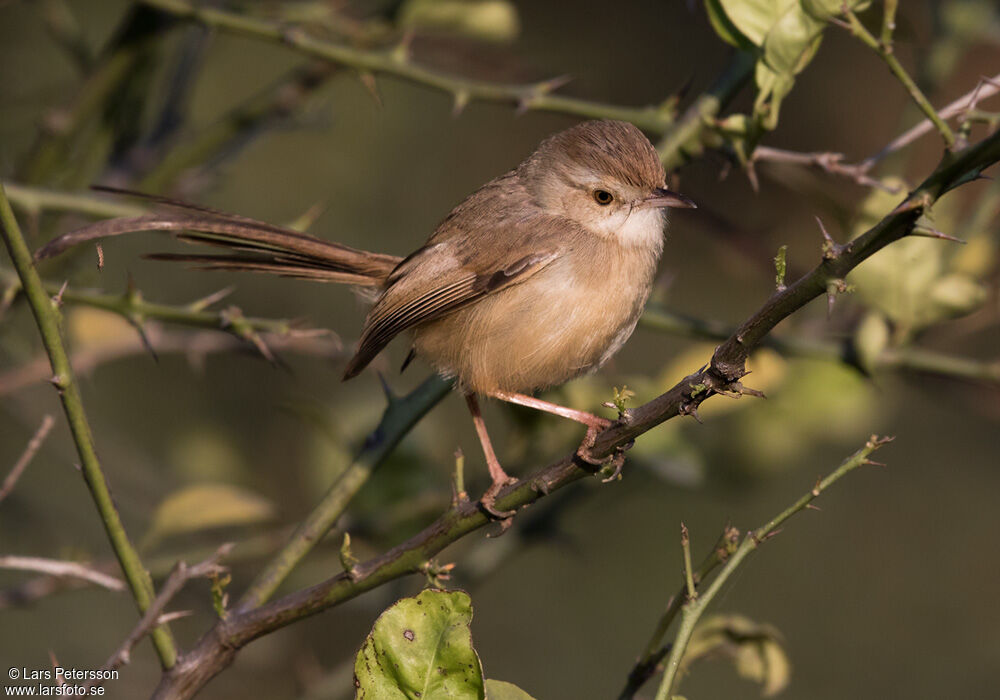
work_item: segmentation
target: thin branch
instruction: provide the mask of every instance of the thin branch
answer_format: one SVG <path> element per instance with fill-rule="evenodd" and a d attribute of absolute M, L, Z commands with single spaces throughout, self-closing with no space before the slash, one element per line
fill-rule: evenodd
<path fill-rule="evenodd" d="M 287 46 L 303 54 L 354 68 L 364 73 L 385 74 L 434 88 L 450 94 L 458 106 L 477 100 L 512 104 L 523 110 L 550 111 L 591 118 L 608 118 L 629 121 L 652 133 L 662 133 L 673 123 L 673 110 L 669 100 L 665 105 L 631 108 L 552 94 L 562 83 L 560 78 L 531 84 L 507 85 L 449 75 L 410 61 L 406 45 L 389 50 L 369 50 L 322 40 L 310 35 L 300 28 L 212 8 L 183 0 L 143 0 L 144 4 L 181 18 L 189 19 L 213 28 Z"/>
<path fill-rule="evenodd" d="M 159 357 L 169 354 L 182 354 L 196 368 L 200 368 L 208 355 L 244 351 L 248 349 L 246 342 L 233 336 L 210 331 L 193 332 L 165 330 L 159 323 L 149 323 L 145 328 L 146 343 L 136 334 L 107 339 L 98 346 L 74 351 L 70 356 L 71 367 L 77 375 L 87 375 L 98 366 L 131 356 L 147 354 L 151 348 Z M 346 358 L 341 342 L 324 334 L 318 335 L 303 331 L 284 336 L 265 334 L 264 339 L 271 349 L 282 356 L 289 353 L 332 359 Z M 42 355 L 22 365 L 0 373 L 0 396 L 7 395 L 51 378 L 51 372 L 47 355 Z"/>
<path fill-rule="evenodd" d="M 130 288 L 124 295 L 114 295 L 91 291 L 76 290 L 51 282 L 41 282 L 42 288 L 48 295 L 61 294 L 60 298 L 63 304 L 80 305 L 105 310 L 119 315 L 141 330 L 149 319 L 191 327 L 224 331 L 244 341 L 257 345 L 255 341 L 261 333 L 287 338 L 307 336 L 326 335 L 339 344 L 336 334 L 329 330 L 305 328 L 290 320 L 249 317 L 244 316 L 238 307 L 232 306 L 217 311 L 207 309 L 208 302 L 219 300 L 219 293 L 214 294 L 207 300 L 197 300 L 185 305 L 175 305 L 147 302 L 138 289 Z M 4 280 L 11 285 L 18 285 L 18 279 Z M 0 269 L 0 278 L 5 278 L 4 272 Z"/>
<path fill-rule="evenodd" d="M 977 86 L 942 109 L 939 113 L 940 119 L 949 119 L 963 112 L 979 101 L 993 96 L 1000 92 L 1000 73 L 980 82 Z M 878 162 L 890 154 L 903 148 L 935 128 L 931 119 L 925 119 L 893 140 L 877 153 L 859 163 L 857 167 L 868 171 Z"/>
<path fill-rule="evenodd" d="M 863 448 L 856 452 L 825 478 L 817 483 L 812 489 L 768 523 L 747 534 L 738 548 L 706 590 L 697 598 L 688 600 L 683 607 L 681 624 L 667 659 L 664 676 L 655 696 L 656 700 L 667 700 L 671 697 L 688 643 L 699 619 L 728 580 L 745 559 L 770 537 L 777 533 L 781 525 L 792 516 L 808 507 L 811 502 L 838 480 L 858 467 L 871 463 L 868 458 L 872 453 L 891 439 L 872 436 Z"/>
<path fill-rule="evenodd" d="M 32 256 L 26 244 L 3 188 L 0 185 L 0 213 L 1 235 L 20 278 L 50 360 L 53 373 L 52 382 L 59 394 L 80 459 L 82 472 L 114 551 L 140 611 L 144 612 L 152 602 L 154 589 L 151 580 L 125 530 L 99 462 L 80 393 L 60 334 L 58 309 L 51 301 L 33 265 Z M 153 634 L 153 643 L 164 669 L 168 669 L 175 664 L 177 651 L 167 627 L 158 627 Z"/>
<path fill-rule="evenodd" d="M 862 186 L 885 189 L 885 185 L 878 180 L 868 175 L 870 167 L 862 164 L 848 164 L 844 162 L 845 154 L 830 152 L 799 152 L 763 146 L 756 146 L 750 158 L 751 163 L 765 162 L 782 163 L 819 168 L 825 172 L 833 175 L 845 177 Z"/>
<path fill-rule="evenodd" d="M 54 424 L 53 416 L 46 414 L 41 423 L 22 454 L 0 486 L 0 503 L 4 500 L 12 491 L 18 480 L 43 443 Z"/>
<path fill-rule="evenodd" d="M 631 700 L 635 694 L 657 671 L 659 665 L 670 651 L 670 646 L 661 646 L 663 638 L 681 610 L 687 598 L 687 584 L 685 580 L 670 599 L 640 657 L 629 673 L 624 687 L 617 700 Z M 719 566 L 726 562 L 739 546 L 740 531 L 735 528 L 727 527 L 720 537 L 712 551 L 701 563 L 694 577 L 696 586 L 703 581 Z"/>
<path fill-rule="evenodd" d="M 217 576 L 228 571 L 218 562 L 233 549 L 234 544 L 228 543 L 219 547 L 211 557 L 193 566 L 187 566 L 182 560 L 176 564 L 164 582 L 158 594 L 137 624 L 119 647 L 106 661 L 101 670 L 109 671 L 129 663 L 132 650 L 141 639 L 152 632 L 159 624 L 166 607 L 181 590 L 188 581 L 197 578 Z"/>
<path fill-rule="evenodd" d="M 955 144 L 955 136 L 951 129 L 934 108 L 920 89 L 902 66 L 894 54 L 891 41 L 891 28 L 894 24 L 896 2 L 893 0 L 885 5 L 882 41 L 872 35 L 860 21 L 852 10 L 845 5 L 844 14 L 848 21 L 851 32 L 880 56 L 893 74 L 900 82 L 941 135 L 947 148 L 952 148 Z"/>
<path fill-rule="evenodd" d="M 628 415 L 600 433 L 589 451 L 594 458 L 610 458 L 624 450 L 639 435 L 676 416 L 692 412 L 703 400 L 716 393 L 736 394 L 743 389 L 737 380 L 745 374 L 745 362 L 750 352 L 759 345 L 775 325 L 812 300 L 824 294 L 828 279 L 840 278 L 883 247 L 907 235 L 923 211 L 947 191 L 978 176 L 984 168 L 1000 160 L 1000 132 L 960 152 L 949 154 L 934 172 L 893 211 L 862 236 L 838 248 L 835 255 L 824 258 L 814 270 L 779 292 L 775 292 L 735 333 L 718 347 L 709 366 L 687 377 L 665 394 L 630 411 Z M 351 575 L 343 574 L 253 609 L 233 613 L 218 622 L 174 668 L 164 674 L 154 697 L 160 700 L 188 698 L 230 663 L 240 648 L 256 638 L 351 599 L 390 580 L 421 571 L 427 561 L 450 544 L 493 521 L 473 502 L 458 502 L 424 530 L 389 551 L 355 567 Z M 500 491 L 495 506 L 502 510 L 518 509 L 593 473 L 583 468 L 575 452 Z"/>
<path fill-rule="evenodd" d="M 2 183 L 7 193 L 7 197 L 14 207 L 32 215 L 37 215 L 45 211 L 68 212 L 97 217 L 138 216 L 149 212 L 144 205 L 128 202 L 114 201 L 89 192 L 71 192 L 21 184 L 7 180 Z"/>
<path fill-rule="evenodd" d="M 125 582 L 118 578 L 104 573 L 88 566 L 75 562 L 47 558 L 16 556 L 0 556 L 0 568 L 31 571 L 65 579 L 72 578 L 99 586 L 115 592 L 125 591 Z"/>

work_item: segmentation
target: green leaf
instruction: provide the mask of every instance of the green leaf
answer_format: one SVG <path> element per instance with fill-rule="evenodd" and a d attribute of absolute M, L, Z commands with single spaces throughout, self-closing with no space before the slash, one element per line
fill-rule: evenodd
<path fill-rule="evenodd" d="M 769 31 L 764 41 L 764 59 L 770 68 L 780 75 L 794 75 L 801 71 L 814 55 L 818 47 L 825 24 L 817 20 L 802 10 L 801 6 L 796 3 L 783 12 Z"/>
<path fill-rule="evenodd" d="M 866 372 L 871 373 L 877 360 L 889 345 L 891 335 L 889 327 L 884 316 L 876 311 L 869 311 L 862 319 L 855 330 L 853 340 L 853 345 L 858 363 Z"/>
<path fill-rule="evenodd" d="M 710 22 L 717 35 L 726 42 L 743 50 L 750 50 L 756 47 L 747 37 L 742 34 L 730 20 L 722 6 L 720 0 L 705 0 L 705 8 Z"/>
<path fill-rule="evenodd" d="M 358 654 L 355 665 L 356 699 L 379 700 L 413 699 L 428 700 L 484 700 L 484 690 L 481 663 L 472 645 L 470 626 L 472 615 L 471 601 L 467 593 L 424 590 L 417 597 L 400 599 L 379 617 Z"/>
<path fill-rule="evenodd" d="M 181 490 L 168 496 L 155 511 L 149 533 L 146 537 L 146 544 L 170 536 L 217 528 L 248 525 L 270 520 L 275 512 L 273 505 L 266 499 L 248 490 L 228 484 L 198 484 Z"/>
<path fill-rule="evenodd" d="M 870 0 L 800 0 L 804 10 L 816 18 L 825 21 L 842 14 L 845 5 L 850 9 L 856 12 L 862 11 L 868 8 L 871 4 Z"/>
<path fill-rule="evenodd" d="M 486 700 L 535 700 L 532 696 L 511 683 L 489 679 L 485 681 Z"/>
<path fill-rule="evenodd" d="M 778 21 L 781 16 L 791 8 L 798 6 L 799 0 L 719 0 L 727 16 L 734 26 L 755 46 L 762 47 L 767 35 Z"/>

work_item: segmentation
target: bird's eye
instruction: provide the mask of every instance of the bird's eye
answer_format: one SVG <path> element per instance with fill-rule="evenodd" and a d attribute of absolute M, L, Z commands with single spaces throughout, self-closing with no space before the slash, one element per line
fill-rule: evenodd
<path fill-rule="evenodd" d="M 593 192 L 593 196 L 595 200 L 599 205 L 604 206 L 608 205 L 614 200 L 614 196 L 609 191 L 598 189 Z"/>

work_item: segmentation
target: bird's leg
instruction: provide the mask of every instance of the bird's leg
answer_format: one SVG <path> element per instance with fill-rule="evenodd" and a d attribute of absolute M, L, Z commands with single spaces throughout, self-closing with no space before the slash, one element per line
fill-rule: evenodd
<path fill-rule="evenodd" d="M 505 392 L 497 390 L 487 395 L 507 402 L 532 408 L 573 420 L 587 426 L 587 434 L 576 452 L 580 457 L 591 464 L 600 464 L 600 460 L 595 460 L 589 455 L 589 450 L 593 445 L 598 433 L 613 424 L 611 420 L 583 411 L 566 407 L 523 394 Z"/>
<path fill-rule="evenodd" d="M 497 511 L 494 505 L 496 497 L 504 486 L 517 481 L 504 471 L 497 458 L 489 437 L 476 395 L 468 392 L 465 396 L 487 464 L 492 483 L 480 500 L 482 507 L 490 514 L 501 519 L 507 519 L 514 515 L 516 511 Z"/>

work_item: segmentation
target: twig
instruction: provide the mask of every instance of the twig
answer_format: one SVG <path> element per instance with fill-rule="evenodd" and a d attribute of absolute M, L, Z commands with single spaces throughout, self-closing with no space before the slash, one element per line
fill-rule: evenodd
<path fill-rule="evenodd" d="M 990 78 L 986 79 L 974 88 L 939 111 L 940 119 L 948 119 L 961 113 L 980 100 L 993 96 L 1000 92 L 1000 73 Z M 857 167 L 869 170 L 878 162 L 890 154 L 903 148 L 935 128 L 931 119 L 925 119 L 893 140 L 877 153 L 859 163 Z"/>
<path fill-rule="evenodd" d="M 43 418 L 42 422 L 20 457 L 0 487 L 0 503 L 12 492 L 16 483 L 43 443 L 54 424 L 53 416 L 47 414 Z"/>
<path fill-rule="evenodd" d="M 125 582 L 120 579 L 76 562 L 36 557 L 12 556 L 0 556 L 0 568 L 30 571 L 41 573 L 61 578 L 72 578 L 99 586 L 115 592 L 125 591 Z"/>
<path fill-rule="evenodd" d="M 52 382 L 58 391 L 81 462 L 81 469 L 115 554 L 118 559 L 139 609 L 143 613 L 153 600 L 153 585 L 135 549 L 129 539 L 116 508 L 98 459 L 79 390 L 59 330 L 58 309 L 52 304 L 33 265 L 32 256 L 26 244 L 1 184 L 0 187 L 0 220 L 2 237 L 17 271 L 43 340 L 53 371 Z M 167 627 L 158 627 L 153 633 L 153 643 L 164 669 L 168 669 L 175 664 L 177 652 Z"/>
<path fill-rule="evenodd" d="M 112 201 L 101 196 L 86 192 L 71 192 L 21 184 L 10 181 L 2 181 L 9 200 L 14 207 L 32 215 L 36 215 L 46 211 L 69 212 L 98 217 L 137 216 L 148 212 L 148 208 L 143 205 L 119 201 Z"/>
<path fill-rule="evenodd" d="M 70 362 L 75 374 L 86 375 L 102 364 L 139 354 L 147 354 L 150 347 L 159 356 L 182 353 L 195 368 L 201 367 L 208 355 L 247 350 L 249 346 L 241 339 L 211 331 L 192 332 L 167 330 L 157 323 L 150 323 L 145 328 L 146 343 L 137 335 L 126 335 L 102 342 L 99 346 L 76 350 L 70 356 Z M 286 335 L 264 335 L 270 349 L 282 355 L 289 353 L 335 359 L 344 356 L 342 345 L 337 339 L 302 331 Z M 42 355 L 22 365 L 0 373 L 0 397 L 49 379 L 51 372 L 47 355 Z"/>
<path fill-rule="evenodd" d="M 139 291 L 133 287 L 122 295 L 112 295 L 99 292 L 76 290 L 52 282 L 41 282 L 43 290 L 49 294 L 57 294 L 62 290 L 60 299 L 65 304 L 81 305 L 108 311 L 119 315 L 141 330 L 150 319 L 197 328 L 203 328 L 223 331 L 252 344 L 256 335 L 263 333 L 288 338 L 307 335 L 327 335 L 336 342 L 337 335 L 327 329 L 312 329 L 300 327 L 293 321 L 282 319 L 269 319 L 243 316 L 239 309 L 233 306 L 216 311 L 207 309 L 206 300 L 198 300 L 186 305 L 173 305 L 147 302 Z M 217 300 L 217 295 L 211 295 L 210 300 Z M 10 280 L 9 284 L 17 284 L 17 280 Z M 0 269 L 0 278 L 6 277 Z"/>
<path fill-rule="evenodd" d="M 742 542 L 713 581 L 699 597 L 688 600 L 683 606 L 681 624 L 666 661 L 664 676 L 655 695 L 656 700 L 667 700 L 671 697 L 688 643 L 699 619 L 726 582 L 746 558 L 764 541 L 778 532 L 781 525 L 792 516 L 803 510 L 827 488 L 851 471 L 870 462 L 868 456 L 891 439 L 872 436 L 863 448 L 859 450 L 797 501 L 769 522 L 746 535 Z"/>
<path fill-rule="evenodd" d="M 211 557 L 193 566 L 187 566 L 182 560 L 176 564 L 164 582 L 158 594 L 137 624 L 119 647 L 108 659 L 101 669 L 106 671 L 115 669 L 122 665 L 129 663 L 132 650 L 139 641 L 159 625 L 165 609 L 169 603 L 180 591 L 188 581 L 197 578 L 210 577 L 224 573 L 228 570 L 219 564 L 220 559 L 228 555 L 234 546 L 231 542 L 219 547 Z"/>
<path fill-rule="evenodd" d="M 681 522 L 681 544 L 683 556 L 683 569 L 686 588 L 686 599 L 688 602 L 696 600 L 698 596 L 695 583 L 695 574 L 692 567 L 689 532 L 685 524 Z"/>
<path fill-rule="evenodd" d="M 655 674 L 659 665 L 670 651 L 670 646 L 661 646 L 663 638 L 682 608 L 686 600 L 687 585 L 686 580 L 670 599 L 640 658 L 629 672 L 624 688 L 618 696 L 618 700 L 631 700 L 644 683 Z M 708 575 L 727 560 L 739 546 L 740 531 L 735 528 L 727 527 L 720 537 L 712 551 L 701 563 L 695 575 L 696 584 L 707 579 Z"/>
<path fill-rule="evenodd" d="M 882 40 L 878 39 L 869 32 L 850 8 L 845 5 L 844 14 L 848 21 L 852 33 L 877 53 L 887 65 L 889 69 L 905 88 L 917 105 L 924 113 L 941 135 L 947 148 L 952 148 L 955 144 L 955 135 L 944 120 L 933 107 L 920 89 L 902 66 L 894 54 L 891 40 L 896 6 L 896 0 L 891 0 L 885 4 Z"/>
<path fill-rule="evenodd" d="M 824 259 L 813 271 L 769 298 L 735 333 L 718 347 L 709 366 L 689 376 L 661 396 L 631 411 L 628 423 L 618 422 L 598 434 L 589 454 L 595 458 L 608 457 L 627 446 L 637 436 L 682 413 L 685 407 L 696 406 L 720 389 L 731 393 L 741 389 L 737 381 L 745 372 L 745 360 L 776 324 L 824 292 L 828 277 L 841 277 L 886 245 L 905 236 L 922 213 L 945 192 L 975 177 L 986 167 L 1000 160 L 1000 132 L 960 152 L 952 154 L 899 206 L 865 234 L 839 248 L 836 258 Z M 232 661 L 240 648 L 256 638 L 351 599 L 390 580 L 420 571 L 425 562 L 450 544 L 491 522 L 475 503 L 465 502 L 449 508 L 438 520 L 400 545 L 354 568 L 354 576 L 343 574 L 253 609 L 233 611 L 226 619 L 220 620 L 174 668 L 164 674 L 154 697 L 160 700 L 189 698 Z M 496 500 L 496 507 L 505 511 L 522 507 L 593 473 L 579 467 L 575 452 L 502 490 Z"/>
<path fill-rule="evenodd" d="M 845 177 L 862 186 L 886 189 L 885 185 L 878 180 L 868 175 L 870 167 L 859 164 L 844 164 L 844 155 L 840 153 L 828 152 L 798 152 L 764 146 L 757 146 L 754 150 L 750 159 L 752 163 L 763 162 L 785 163 L 804 166 L 816 167 L 830 174 Z"/>
<path fill-rule="evenodd" d="M 145 4 L 176 16 L 196 21 L 206 26 L 288 46 L 304 54 L 354 68 L 362 72 L 390 75 L 434 88 L 450 94 L 457 105 L 463 105 L 472 99 L 513 104 L 522 110 L 550 111 L 592 118 L 605 118 L 631 121 L 641 128 L 653 133 L 662 133 L 674 122 L 671 104 L 633 108 L 551 94 L 563 83 L 561 78 L 531 84 L 505 85 L 449 75 L 411 62 L 404 45 L 400 50 L 368 50 L 317 39 L 299 28 L 216 9 L 183 0 L 142 0 Z"/>

